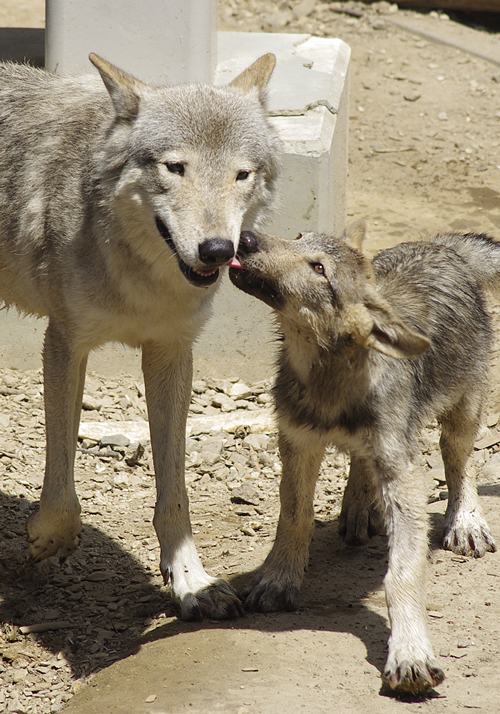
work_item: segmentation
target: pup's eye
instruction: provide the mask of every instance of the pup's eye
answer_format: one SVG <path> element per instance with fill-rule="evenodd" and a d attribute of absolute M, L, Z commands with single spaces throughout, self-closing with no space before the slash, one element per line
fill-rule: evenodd
<path fill-rule="evenodd" d="M 238 181 L 243 181 L 247 179 L 251 173 L 248 171 L 243 170 L 243 171 L 238 172 L 236 179 Z"/>
<path fill-rule="evenodd" d="M 319 263 L 313 263 L 311 264 L 315 272 L 321 275 L 324 275 L 324 268 L 323 264 Z"/>
<path fill-rule="evenodd" d="M 183 176 L 185 172 L 185 168 L 183 164 L 181 163 L 173 163 L 167 162 L 166 165 L 169 172 L 175 174 L 182 176 Z"/>

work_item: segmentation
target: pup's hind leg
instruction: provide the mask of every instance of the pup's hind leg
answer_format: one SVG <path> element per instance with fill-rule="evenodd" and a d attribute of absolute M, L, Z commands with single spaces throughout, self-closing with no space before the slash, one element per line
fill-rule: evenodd
<path fill-rule="evenodd" d="M 39 510 L 30 517 L 27 524 L 28 538 L 32 555 L 35 561 L 40 561 L 58 552 L 62 560 L 76 549 L 79 543 L 81 530 L 80 509 L 74 486 L 74 463 L 86 369 L 87 355 L 77 354 L 66 331 L 50 320 L 45 336 L 43 355 L 44 375 L 44 392 L 46 431 L 46 469 Z"/>
<path fill-rule="evenodd" d="M 348 545 L 360 545 L 366 543 L 372 536 L 384 533 L 383 519 L 379 507 L 376 488 L 372 472 L 369 463 L 365 460 L 352 455 L 348 482 L 345 489 L 339 521 L 339 533 Z"/>
<path fill-rule="evenodd" d="M 315 436 L 310 430 L 296 431 L 286 437 L 281 431 L 279 443 L 282 466 L 282 476 L 280 486 L 280 497 L 281 507 L 275 542 L 265 561 L 244 593 L 246 609 L 267 612 L 279 610 L 294 610 L 297 606 L 297 599 L 308 559 L 309 547 L 314 528 L 314 514 L 313 503 L 315 486 L 326 444 Z"/>
<path fill-rule="evenodd" d="M 440 419 L 442 429 L 440 443 L 448 489 L 448 503 L 445 515 L 445 523 L 443 547 L 456 553 L 476 557 L 482 557 L 486 551 L 496 551 L 496 546 L 488 525 L 482 513 L 478 497 L 473 460 L 471 455 L 478 426 L 481 407 L 480 395 L 468 393 L 455 408 Z"/>
<path fill-rule="evenodd" d="M 201 620 L 204 616 L 214 619 L 225 619 L 242 615 L 242 607 L 238 594 L 225 581 L 209 576 L 203 568 L 193 541 L 184 476 L 185 460 L 185 428 L 190 399 L 192 378 L 192 350 L 183 346 L 145 343 L 142 350 L 142 364 L 144 375 L 157 489 L 154 523 L 161 549 L 160 569 L 166 582 L 171 581 L 173 598 L 183 620 Z"/>

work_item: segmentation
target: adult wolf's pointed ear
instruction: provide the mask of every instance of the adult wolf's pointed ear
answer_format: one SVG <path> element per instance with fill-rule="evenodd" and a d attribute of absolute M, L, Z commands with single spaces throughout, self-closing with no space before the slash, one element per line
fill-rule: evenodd
<path fill-rule="evenodd" d="M 117 117 L 128 121 L 132 120 L 137 116 L 140 100 L 140 90 L 146 86 L 131 75 L 118 68 L 106 60 L 93 53 L 88 56 L 90 60 L 98 70 L 109 93 L 114 106 Z"/>
<path fill-rule="evenodd" d="M 238 88 L 247 93 L 254 89 L 258 89 L 260 102 L 264 105 L 265 99 L 265 89 L 269 81 L 276 64 L 276 58 L 274 54 L 269 53 L 262 56 L 254 62 L 251 66 L 246 69 L 231 82 L 230 86 Z"/>

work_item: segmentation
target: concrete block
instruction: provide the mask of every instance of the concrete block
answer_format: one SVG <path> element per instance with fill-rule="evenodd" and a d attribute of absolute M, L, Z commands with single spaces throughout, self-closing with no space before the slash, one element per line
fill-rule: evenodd
<path fill-rule="evenodd" d="M 46 0 L 46 26 L 45 67 L 51 71 L 82 75 L 92 70 L 87 56 L 91 51 L 102 56 L 145 82 L 154 82 L 158 84 L 173 84 L 191 81 L 211 83 L 216 65 L 217 21 L 217 0 L 140 0 L 84 0 Z"/>

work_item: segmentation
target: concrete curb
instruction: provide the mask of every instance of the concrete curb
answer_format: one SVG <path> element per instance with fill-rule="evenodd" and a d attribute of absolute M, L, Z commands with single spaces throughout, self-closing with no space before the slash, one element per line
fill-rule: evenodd
<path fill-rule="evenodd" d="M 389 16 L 386 21 L 391 24 L 410 33 L 418 35 L 433 42 L 450 46 L 487 61 L 500 67 L 500 40 L 495 36 L 490 36 L 486 33 L 463 26 L 450 20 L 446 21 L 440 21 L 423 15 L 422 17 L 406 17 L 402 19 Z"/>

